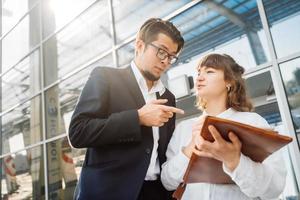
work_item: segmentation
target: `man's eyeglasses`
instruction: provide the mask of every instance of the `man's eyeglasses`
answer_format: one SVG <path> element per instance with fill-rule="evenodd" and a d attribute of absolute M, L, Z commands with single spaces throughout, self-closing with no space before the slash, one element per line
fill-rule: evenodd
<path fill-rule="evenodd" d="M 158 50 L 157 51 L 156 55 L 160 60 L 164 60 L 164 59 L 168 58 L 168 62 L 171 64 L 173 64 L 177 62 L 178 58 L 174 55 L 170 55 L 168 52 L 161 48 L 151 43 L 147 43 Z"/>

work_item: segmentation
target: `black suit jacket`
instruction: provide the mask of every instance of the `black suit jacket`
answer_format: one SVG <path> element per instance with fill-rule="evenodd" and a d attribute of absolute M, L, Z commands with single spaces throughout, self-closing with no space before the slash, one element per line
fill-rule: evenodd
<path fill-rule="evenodd" d="M 73 114 L 69 129 L 69 140 L 73 147 L 78 148 L 88 148 L 76 194 L 81 199 L 92 199 L 117 200 L 124 199 L 133 200 L 137 198 L 145 177 L 150 161 L 153 145 L 152 127 L 140 126 L 137 110 L 143 106 L 145 102 L 133 73 L 130 67 L 123 69 L 118 69 L 102 67 L 98 67 L 93 70 L 82 92 L 77 105 Z M 166 160 L 165 152 L 175 126 L 175 115 L 169 121 L 159 128 L 159 145 L 158 150 L 160 165 Z M 174 96 L 170 91 L 166 90 L 164 94 L 158 98 L 164 98 L 168 99 L 167 105 L 175 106 L 175 100 Z"/>

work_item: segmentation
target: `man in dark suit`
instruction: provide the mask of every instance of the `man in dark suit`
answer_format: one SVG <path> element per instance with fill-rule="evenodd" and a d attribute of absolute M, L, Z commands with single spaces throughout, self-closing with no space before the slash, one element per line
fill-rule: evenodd
<path fill-rule="evenodd" d="M 176 59 L 183 46 L 184 41 L 180 33 L 172 23 L 157 18 L 153 18 L 146 21 L 138 32 L 135 45 L 135 57 L 130 67 L 123 69 L 100 67 L 93 70 L 82 92 L 71 120 L 69 131 L 69 140 L 74 148 L 88 148 L 74 198 L 78 199 L 129 200 L 152 200 L 169 199 L 170 195 L 161 184 L 160 177 L 161 165 L 166 161 L 165 152 L 175 126 L 175 113 L 184 113 L 179 109 L 175 108 L 175 99 L 173 94 L 163 86 L 160 77 Z"/>

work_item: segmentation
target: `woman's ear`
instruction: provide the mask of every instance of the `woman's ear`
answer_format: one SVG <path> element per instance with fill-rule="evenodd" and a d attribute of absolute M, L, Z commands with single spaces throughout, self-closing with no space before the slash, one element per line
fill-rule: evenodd
<path fill-rule="evenodd" d="M 228 93 L 232 90 L 233 84 L 231 82 L 227 81 L 225 83 L 226 88 Z"/>
<path fill-rule="evenodd" d="M 231 90 L 231 85 L 229 84 L 226 85 L 227 91 L 228 92 L 232 91 Z"/>

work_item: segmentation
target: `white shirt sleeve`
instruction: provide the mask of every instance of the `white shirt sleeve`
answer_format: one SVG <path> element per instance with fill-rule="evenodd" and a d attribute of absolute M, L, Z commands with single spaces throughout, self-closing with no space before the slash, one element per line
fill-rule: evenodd
<path fill-rule="evenodd" d="M 240 161 L 236 169 L 232 172 L 229 171 L 223 163 L 223 168 L 224 172 L 228 174 L 232 179 L 239 187 L 243 193 L 252 198 L 259 197 L 265 199 L 275 198 L 279 196 L 283 190 L 285 185 L 286 177 L 287 172 L 285 167 L 283 157 L 282 159 L 281 151 L 277 151 L 269 156 L 268 158 L 261 163 L 255 162 L 245 155 L 241 154 Z M 260 116 L 256 121 L 258 127 L 270 128 L 266 121 Z"/>
<path fill-rule="evenodd" d="M 183 180 L 183 177 L 189 162 L 189 158 L 184 155 L 182 151 L 183 146 L 186 146 L 189 141 L 191 138 L 192 123 L 188 122 L 188 123 L 179 124 L 176 128 L 171 139 L 166 153 L 167 161 L 162 165 L 161 180 L 164 186 L 167 190 L 175 190 L 178 186 Z"/>

